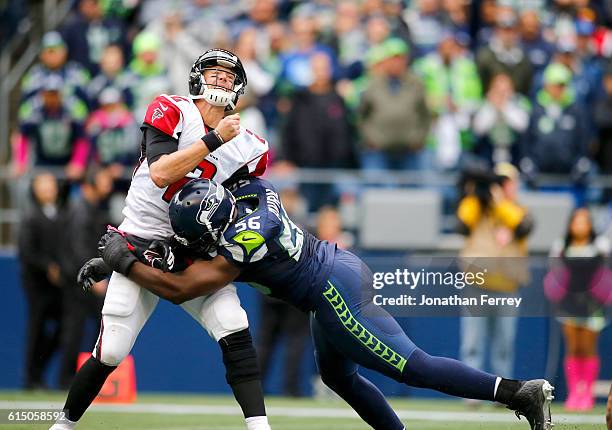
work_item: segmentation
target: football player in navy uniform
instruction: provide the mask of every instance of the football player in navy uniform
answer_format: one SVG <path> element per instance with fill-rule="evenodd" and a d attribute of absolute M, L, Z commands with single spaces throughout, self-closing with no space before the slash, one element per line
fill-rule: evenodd
<path fill-rule="evenodd" d="M 379 389 L 358 373 L 358 366 L 364 366 L 410 386 L 433 389 L 453 396 L 501 402 L 518 415 L 524 415 L 534 430 L 549 430 L 553 427 L 550 412 L 553 387 L 543 379 L 526 381 L 510 380 L 474 369 L 456 360 L 429 355 L 414 344 L 392 316 L 372 302 L 373 274 L 364 262 L 351 253 L 337 248 L 334 244 L 319 240 L 296 226 L 288 217 L 273 186 L 262 178 L 241 181 L 230 191 L 211 180 L 196 179 L 187 184 L 170 202 L 170 218 L 176 241 L 198 259 L 182 272 L 166 273 L 138 260 L 124 235 L 111 229 L 101 240 L 99 250 L 105 263 L 158 296 L 178 304 L 195 297 L 211 293 L 233 281 L 245 282 L 265 293 L 289 302 L 311 315 L 311 327 L 317 364 L 323 381 L 346 401 L 369 425 L 378 430 L 403 430 L 404 426 Z M 152 245 L 159 254 L 170 256 L 174 251 L 166 244 L 157 242 Z M 81 280 L 90 278 L 92 269 L 101 262 L 92 261 L 82 269 Z"/>

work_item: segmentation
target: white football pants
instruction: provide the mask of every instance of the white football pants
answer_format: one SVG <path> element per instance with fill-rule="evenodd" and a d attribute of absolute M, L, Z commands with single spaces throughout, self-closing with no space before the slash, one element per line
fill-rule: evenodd
<path fill-rule="evenodd" d="M 97 342 L 93 352 L 94 356 L 103 363 L 110 366 L 116 366 L 129 354 L 140 331 L 157 305 L 159 298 L 119 273 L 114 272 L 109 282 L 102 313 L 102 324 Z M 182 308 L 188 313 L 217 341 L 230 334 L 248 328 L 248 321 L 246 313 L 241 306 L 234 284 L 229 285 L 208 296 L 199 297 L 181 304 Z"/>

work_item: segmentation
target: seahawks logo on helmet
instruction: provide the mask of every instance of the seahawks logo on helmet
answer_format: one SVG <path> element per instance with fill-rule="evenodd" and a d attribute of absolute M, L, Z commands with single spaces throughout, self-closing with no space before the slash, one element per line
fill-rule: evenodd
<path fill-rule="evenodd" d="M 211 229 L 210 221 L 213 217 L 220 204 L 223 199 L 225 193 L 224 189 L 221 185 L 220 187 L 216 187 L 216 190 L 211 188 L 208 193 L 215 192 L 211 195 L 206 195 L 200 204 L 200 209 L 198 213 L 196 218 L 198 223 L 202 224 Z"/>
<path fill-rule="evenodd" d="M 208 179 L 194 179 L 187 183 L 171 200 L 169 210 L 170 220 L 177 241 L 182 245 L 204 252 L 209 252 L 213 249 L 220 237 L 234 218 L 236 213 L 235 200 L 232 194 L 219 184 Z"/>

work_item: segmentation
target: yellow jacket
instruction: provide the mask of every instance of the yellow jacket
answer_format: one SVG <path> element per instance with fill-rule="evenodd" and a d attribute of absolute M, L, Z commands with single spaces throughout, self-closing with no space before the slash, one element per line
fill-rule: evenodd
<path fill-rule="evenodd" d="M 477 197 L 469 195 L 461 200 L 457 212 L 457 216 L 468 232 L 464 246 L 461 252 L 463 270 L 467 272 L 482 272 L 486 269 L 485 280 L 483 288 L 495 291 L 506 292 L 512 292 L 529 281 L 529 275 L 527 258 L 527 237 L 532 225 L 531 218 L 525 208 L 510 200 L 504 200 L 493 204 L 489 210 L 483 211 L 481 204 Z M 511 240 L 504 244 L 500 244 L 497 238 L 499 233 L 504 228 L 512 234 Z"/>

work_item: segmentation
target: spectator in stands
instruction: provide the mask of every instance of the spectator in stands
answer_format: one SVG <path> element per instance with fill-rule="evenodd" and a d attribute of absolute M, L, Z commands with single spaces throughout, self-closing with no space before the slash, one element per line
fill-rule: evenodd
<path fill-rule="evenodd" d="M 318 211 L 316 221 L 316 237 L 321 240 L 325 240 L 337 244 L 338 248 L 343 249 L 348 249 L 352 247 L 354 242 L 352 235 L 344 231 L 341 217 L 339 211 L 335 207 L 329 206 L 324 206 Z"/>
<path fill-rule="evenodd" d="M 601 172 L 608 175 L 612 174 L 612 81 L 612 62 L 608 61 L 603 80 L 604 92 L 597 102 L 594 111 L 594 122 L 598 130 L 597 143 L 598 141 L 596 156 Z"/>
<path fill-rule="evenodd" d="M 363 169 L 414 169 L 421 170 L 427 168 L 427 157 L 425 143 L 431 125 L 431 114 L 427 108 L 424 88 L 422 82 L 408 67 L 408 47 L 403 41 L 393 38 L 372 49 L 369 56 L 372 67 L 375 71 L 370 77 L 362 96 L 358 116 L 358 122 L 363 142 L 363 150 L 361 156 Z"/>
<path fill-rule="evenodd" d="M 531 182 L 536 181 L 538 173 L 563 174 L 570 174 L 572 179 L 576 184 L 581 186 L 586 183 L 591 167 L 587 154 L 590 141 L 590 134 L 586 127 L 585 110 L 575 101 L 573 93 L 568 87 L 572 78 L 572 72 L 562 64 L 554 63 L 546 68 L 543 76 L 544 88 L 538 92 L 533 108 L 527 130 L 523 137 L 523 152 L 524 156 L 520 163 L 523 172 Z M 581 200 L 583 196 L 579 189 L 575 198 Z"/>
<path fill-rule="evenodd" d="M 406 20 L 404 18 L 404 4 L 403 0 L 383 0 L 381 10 L 384 17 L 388 23 L 392 35 L 402 40 L 410 46 L 412 39 L 411 32 Z"/>
<path fill-rule="evenodd" d="M 62 231 L 62 211 L 58 203 L 58 183 L 51 173 L 39 173 L 32 182 L 32 191 L 35 203 L 23 219 L 20 227 L 18 243 L 18 252 L 21 269 L 21 279 L 28 306 L 27 338 L 25 356 L 25 389 L 46 388 L 43 378 L 43 374 L 53 354 L 59 346 L 60 338 L 60 323 L 62 311 L 61 280 L 62 276 L 57 246 L 60 241 L 60 235 Z"/>
<path fill-rule="evenodd" d="M 500 163 L 495 166 L 494 173 L 503 178 L 500 184 L 494 182 L 480 183 L 482 179 L 476 178 L 465 181 L 464 196 L 459 204 L 457 212 L 461 230 L 467 237 L 461 252 L 463 271 L 468 272 L 478 271 L 486 273 L 483 284 L 480 288 L 485 289 L 487 295 L 505 297 L 511 296 L 529 281 L 529 273 L 527 261 L 527 237 L 533 228 L 533 221 L 527 209 L 518 203 L 519 171 L 509 163 Z M 473 367 L 483 370 L 487 347 L 490 347 L 492 372 L 500 372 L 505 375 L 514 375 L 514 354 L 517 318 L 500 307 L 484 312 L 481 306 L 474 309 L 466 309 L 466 316 L 461 318 L 461 345 L 460 350 L 461 360 Z M 465 294 L 479 296 L 483 292 L 477 287 L 473 287 Z"/>
<path fill-rule="evenodd" d="M 264 115 L 266 122 L 271 132 L 270 144 L 276 147 L 275 136 L 278 132 L 280 117 L 287 113 L 287 108 L 283 109 L 279 109 L 278 102 L 279 96 L 282 96 L 282 83 L 279 78 L 282 71 L 282 59 L 289 46 L 288 30 L 286 25 L 279 21 L 269 24 L 266 28 L 266 33 L 268 42 L 263 49 L 255 49 L 258 64 L 264 71 L 272 76 L 274 80 L 274 87 L 268 94 L 259 96 L 258 105 Z M 256 43 L 259 43 L 259 32 Z"/>
<path fill-rule="evenodd" d="M 122 49 L 117 45 L 108 45 L 104 50 L 100 62 L 100 73 L 92 79 L 87 88 L 90 104 L 93 110 L 99 107 L 98 102 L 98 98 L 104 89 L 111 87 L 115 88 L 121 91 L 123 101 L 129 108 L 133 108 L 134 97 L 132 88 L 137 84 L 135 76 L 125 69 L 124 57 Z"/>
<path fill-rule="evenodd" d="M 550 35 L 552 40 L 562 40 L 573 37 L 575 34 L 575 28 L 574 23 L 576 19 L 577 8 L 576 1 L 572 0 L 553 0 L 546 8 L 547 15 L 548 15 L 546 24 L 548 28 L 546 30 Z"/>
<path fill-rule="evenodd" d="M 132 48 L 134 54 L 134 58 L 129 65 L 129 71 L 135 75 L 137 79 L 137 85 L 133 87 L 134 97 L 134 104 L 133 113 L 137 122 L 143 121 L 148 104 L 157 96 L 164 93 L 169 93 L 171 89 L 171 83 L 167 75 L 167 72 L 159 57 L 159 52 L 161 48 L 161 39 L 156 35 L 146 31 L 138 34 L 134 40 Z"/>
<path fill-rule="evenodd" d="M 62 28 L 61 32 L 68 46 L 69 58 L 83 65 L 93 75 L 98 73 L 103 51 L 105 47 L 111 44 L 116 44 L 126 51 L 126 30 L 122 21 L 111 17 L 105 17 L 102 5 L 102 0 L 78 0 L 78 12 L 69 18 Z"/>
<path fill-rule="evenodd" d="M 610 254 L 610 244 L 607 238 L 596 234 L 590 212 L 587 208 L 582 207 L 577 209 L 571 214 L 565 237 L 556 241 L 551 249 L 552 267 L 544 281 L 544 289 L 549 300 L 558 304 L 566 347 L 566 355 L 564 364 L 568 394 L 565 404 L 566 409 L 572 411 L 592 410 L 595 402 L 592 390 L 599 372 L 600 360 L 597 350 L 598 334 L 606 327 L 606 321 L 602 311 L 603 305 L 612 305 L 612 272 L 608 268 L 607 259 Z"/>
<path fill-rule="evenodd" d="M 317 53 L 312 56 L 310 60 L 313 81 L 307 89 L 295 92 L 291 99 L 291 107 L 287 116 L 281 139 L 281 157 L 293 166 L 309 168 L 347 168 L 356 167 L 353 129 L 348 121 L 347 110 L 343 100 L 334 88 L 332 76 L 332 65 L 327 53 Z M 336 203 L 337 191 L 332 184 L 304 184 L 301 191 L 309 203 L 309 209 L 314 212 L 324 205 Z"/>
<path fill-rule="evenodd" d="M 241 32 L 236 41 L 233 52 L 240 58 L 249 80 L 249 90 L 253 91 L 254 97 L 261 97 L 269 94 L 273 88 L 275 81 L 275 76 L 271 71 L 267 70 L 265 64 L 263 64 L 258 56 L 257 47 L 257 31 L 254 27 L 250 27 Z"/>
<path fill-rule="evenodd" d="M 503 72 L 512 77 L 515 89 L 524 95 L 529 93 L 533 71 L 526 53 L 519 43 L 520 35 L 518 31 L 516 14 L 509 8 L 498 8 L 495 30 L 487 46 L 481 47 L 477 52 L 476 60 L 481 80 L 486 91 L 488 91 L 492 77 L 496 74 Z"/>
<path fill-rule="evenodd" d="M 30 71 L 26 74 L 22 80 L 21 87 L 22 99 L 26 100 L 38 94 L 41 89 L 41 85 L 46 81 L 45 78 L 50 75 L 59 75 L 64 81 L 62 88 L 62 94 L 67 97 L 70 96 L 75 96 L 87 104 L 88 100 L 86 89 L 87 84 L 90 78 L 89 73 L 81 66 L 77 63 L 71 61 L 67 62 L 68 51 L 65 43 L 62 37 L 58 32 L 52 31 L 45 34 L 42 39 L 42 47 L 39 56 L 40 63 L 34 65 Z"/>
<path fill-rule="evenodd" d="M 254 93 L 254 91 L 252 91 L 247 88 L 244 94 L 240 98 L 234 111 L 240 114 L 240 121 L 241 127 L 248 129 L 261 136 L 268 136 L 267 128 L 263 114 L 257 106 L 258 99 Z"/>
<path fill-rule="evenodd" d="M 375 14 L 368 17 L 366 23 L 365 29 L 367 38 L 368 46 L 370 48 L 378 45 L 388 38 L 389 38 L 391 34 L 391 30 L 389 24 L 384 16 L 380 14 Z"/>
<path fill-rule="evenodd" d="M 300 397 L 304 395 L 300 384 L 302 379 L 300 373 L 305 351 L 309 343 L 309 321 L 307 315 L 286 302 L 261 294 L 260 305 L 261 320 L 258 331 L 257 342 L 257 352 L 261 368 L 262 377 L 264 381 L 268 375 L 275 347 L 284 339 L 283 371 L 282 394 L 292 397 Z M 303 202 L 297 187 L 285 183 L 278 185 L 280 199 L 288 215 L 300 225 L 305 225 L 306 212 L 302 210 Z"/>
<path fill-rule="evenodd" d="M 361 13 L 360 6 L 353 1 L 343 0 L 336 5 L 336 19 L 334 25 L 334 30 L 328 44 L 332 47 L 338 60 L 340 68 L 340 76 L 352 79 L 356 78 L 362 74 L 363 70 L 363 59 L 368 48 L 368 42 L 364 26 L 361 25 Z"/>
<path fill-rule="evenodd" d="M 84 339 L 87 319 L 93 319 L 96 328 L 100 325 L 101 313 L 106 286 L 106 282 L 101 282 L 94 285 L 92 293 L 83 291 L 77 284 L 77 274 L 82 265 L 88 260 L 97 256 L 97 242 L 110 222 L 107 199 L 112 191 L 113 179 L 108 170 L 92 169 L 87 174 L 80 187 L 80 194 L 71 201 L 66 214 L 66 227 L 63 234 L 62 258 L 63 286 L 63 311 L 61 343 L 63 352 L 60 366 L 59 383 L 61 389 L 68 389 L 75 373 L 78 355 L 81 350 L 89 351 L 93 349 L 97 338 L 97 332 L 88 339 Z"/>
<path fill-rule="evenodd" d="M 0 6 L 0 52 L 17 32 L 18 28 L 26 21 L 28 5 L 24 2 L 19 0 L 6 0 Z"/>
<path fill-rule="evenodd" d="M 170 11 L 165 15 L 161 15 L 146 27 L 146 31 L 160 36 L 162 41 L 159 51 L 159 59 L 167 71 L 171 84 L 171 92 L 177 94 L 184 94 L 188 89 L 186 76 L 188 76 L 191 67 L 197 56 L 206 50 L 213 47 L 228 48 L 229 30 L 225 22 L 217 17 L 212 17 L 208 14 L 192 16 L 187 15 L 188 10 L 176 8 L 177 10 Z M 208 31 L 201 31 L 205 27 Z"/>
<path fill-rule="evenodd" d="M 414 3 L 414 8 L 407 10 L 404 16 L 409 29 L 413 48 L 414 47 L 413 58 L 419 58 L 431 52 L 435 51 L 440 41 L 440 37 L 444 31 L 444 17 L 439 0 L 419 0 Z"/>
<path fill-rule="evenodd" d="M 480 80 L 475 63 L 466 53 L 460 41 L 460 35 L 447 32 L 441 38 L 437 50 L 415 61 L 414 68 L 423 81 L 428 105 L 436 118 L 432 128 L 432 133 L 437 156 L 436 165 L 441 168 L 451 169 L 457 166 L 462 149 L 469 149 L 472 143 L 472 138 L 470 130 L 472 116 L 478 107 L 482 96 L 482 90 Z"/>
<path fill-rule="evenodd" d="M 138 160 L 140 149 L 140 135 L 137 124 L 132 114 L 123 103 L 121 94 L 117 88 L 109 87 L 101 92 L 99 98 L 100 108 L 92 113 L 88 119 L 85 128 L 88 138 L 92 145 L 91 158 L 97 165 L 109 169 L 113 179 L 119 179 L 132 169 Z"/>
<path fill-rule="evenodd" d="M 128 1 L 124 0 L 103 0 L 102 2 L 103 14 L 106 16 L 120 19 L 127 24 L 131 25 L 135 19 L 135 14 L 143 5 L 152 2 L 149 0 L 144 1 L 142 0 L 132 0 Z"/>
<path fill-rule="evenodd" d="M 477 23 L 473 23 L 476 27 L 476 40 L 473 46 L 479 48 L 487 45 L 494 34 L 496 25 L 498 6 L 496 0 L 482 0 L 479 7 L 479 14 Z"/>
<path fill-rule="evenodd" d="M 24 102 L 19 109 L 19 128 L 20 132 L 13 149 L 13 167 L 16 174 L 21 175 L 27 172 L 31 166 L 63 168 L 65 176 L 70 180 L 78 180 L 84 172 L 89 154 L 89 144 L 84 134 L 83 125 L 88 110 L 81 101 L 74 97 L 64 97 L 61 92 L 65 81 L 56 75 L 49 75 L 44 80 L 39 95 Z"/>
<path fill-rule="evenodd" d="M 568 41 L 566 50 L 563 50 L 557 55 L 556 60 L 572 70 L 573 76 L 572 84 L 576 95 L 576 100 L 584 105 L 591 117 L 592 113 L 592 108 L 601 91 L 603 70 L 600 58 L 596 54 L 591 39 L 595 28 L 593 23 L 588 21 L 576 21 L 576 36 Z"/>
<path fill-rule="evenodd" d="M 520 138 L 527 128 L 529 121 L 530 104 L 526 97 L 515 92 L 511 77 L 506 74 L 502 73 L 494 76 L 484 102 L 476 113 L 473 122 L 473 130 L 478 140 L 474 151 L 477 155 L 490 163 L 509 162 L 517 165 L 520 159 Z"/>
<path fill-rule="evenodd" d="M 239 16 L 231 22 L 233 30 L 238 34 L 246 28 L 253 27 L 263 31 L 258 32 L 262 41 L 266 40 L 266 35 L 264 29 L 273 24 L 279 20 L 279 10 L 280 2 L 277 0 L 255 0 L 250 2 L 245 14 Z"/>
<path fill-rule="evenodd" d="M 550 61 L 555 51 L 555 47 L 544 38 L 542 32 L 539 12 L 535 10 L 525 10 L 521 12 L 520 19 L 521 42 L 525 52 L 536 74 L 541 73 Z"/>
<path fill-rule="evenodd" d="M 312 56 L 317 53 L 323 53 L 329 56 L 332 61 L 334 72 L 335 66 L 333 54 L 330 48 L 317 43 L 316 23 L 314 17 L 310 15 L 294 13 L 291 18 L 290 22 L 293 45 L 281 58 L 282 66 L 277 89 L 283 95 L 287 95 L 296 90 L 307 88 L 312 83 L 313 77 L 310 62 Z"/>
<path fill-rule="evenodd" d="M 470 3 L 463 0 L 442 0 L 442 5 L 445 15 L 445 25 L 446 31 L 456 34 L 460 34 L 464 39 L 464 43 L 467 45 L 471 45 L 470 34 L 470 21 L 469 13 Z"/>

